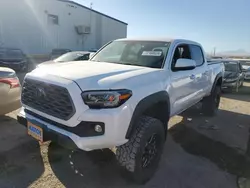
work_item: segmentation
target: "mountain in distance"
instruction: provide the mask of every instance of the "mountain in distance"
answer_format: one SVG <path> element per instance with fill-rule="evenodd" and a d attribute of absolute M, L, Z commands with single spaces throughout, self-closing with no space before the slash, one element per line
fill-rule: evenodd
<path fill-rule="evenodd" d="M 217 57 L 218 55 L 221 56 L 248 56 L 246 57 L 250 56 L 250 52 L 247 51 L 243 49 L 237 49 L 239 50 L 224 51 L 216 53 Z"/>

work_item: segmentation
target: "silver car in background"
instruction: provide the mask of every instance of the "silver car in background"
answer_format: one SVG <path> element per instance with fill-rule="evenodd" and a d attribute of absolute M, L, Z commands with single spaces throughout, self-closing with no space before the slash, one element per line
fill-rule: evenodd
<path fill-rule="evenodd" d="M 75 61 L 85 61 L 89 60 L 90 55 L 92 54 L 94 54 L 88 51 L 72 51 L 74 52 L 69 52 L 64 54 L 53 60 L 47 61 L 42 63 L 38 65 L 37 64 L 37 68 L 42 66 L 49 65 L 57 63 L 61 63 Z"/>
<path fill-rule="evenodd" d="M 9 68 L 0 67 L 0 116 L 3 115 L 4 115 L 17 109 L 20 108 L 21 104 L 20 101 L 21 93 L 21 89 L 19 80 L 17 76 L 16 75 L 15 71 Z"/>

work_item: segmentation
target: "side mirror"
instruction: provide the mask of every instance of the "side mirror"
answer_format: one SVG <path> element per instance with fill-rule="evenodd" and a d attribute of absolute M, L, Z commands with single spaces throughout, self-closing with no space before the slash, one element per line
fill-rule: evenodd
<path fill-rule="evenodd" d="M 89 60 L 90 59 L 96 54 L 93 52 L 91 52 L 89 56 Z"/>
<path fill-rule="evenodd" d="M 181 58 L 179 59 L 178 59 L 175 65 L 174 70 L 178 71 L 183 70 L 191 70 L 195 69 L 196 65 L 196 62 L 194 60 Z"/>

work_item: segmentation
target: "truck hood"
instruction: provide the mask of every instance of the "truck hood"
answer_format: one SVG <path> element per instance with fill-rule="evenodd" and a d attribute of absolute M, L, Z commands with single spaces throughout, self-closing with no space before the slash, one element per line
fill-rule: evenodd
<path fill-rule="evenodd" d="M 46 66 L 42 66 L 34 70 L 32 74 L 36 75 L 36 72 L 43 72 L 43 75 L 51 75 L 75 81 L 82 89 L 98 89 L 119 88 L 127 86 L 126 81 L 130 80 L 140 75 L 145 75 L 145 79 L 143 76 L 144 81 L 149 79 L 148 74 L 158 71 L 160 71 L 163 69 L 156 69 L 129 65 L 125 65 L 112 63 L 101 62 L 85 61 L 79 61 L 75 62 L 69 62 L 57 64 L 58 63 Z M 141 81 L 136 79 L 135 82 Z M 132 83 L 130 82 L 129 86 Z"/>
<path fill-rule="evenodd" d="M 51 60 L 50 61 L 46 61 L 39 64 L 38 66 L 49 65 L 56 63 L 55 61 Z"/>

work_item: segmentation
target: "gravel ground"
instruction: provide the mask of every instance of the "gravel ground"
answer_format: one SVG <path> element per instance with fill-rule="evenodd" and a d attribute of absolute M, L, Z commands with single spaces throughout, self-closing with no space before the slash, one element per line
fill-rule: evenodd
<path fill-rule="evenodd" d="M 163 188 L 167 187 L 174 188 L 219 188 L 223 187 L 230 188 L 237 188 L 236 180 L 238 176 L 247 176 L 245 169 L 249 164 L 246 160 L 245 153 L 247 149 L 248 133 L 250 126 L 250 83 L 245 83 L 244 87 L 238 93 L 232 94 L 227 93 L 223 94 L 219 112 L 217 116 L 210 118 L 202 116 L 197 106 L 187 111 L 180 116 L 173 117 L 170 121 L 169 130 L 169 134 L 162 159 L 157 172 L 150 182 L 143 186 L 137 186 L 130 182 L 122 178 L 117 167 L 114 154 L 109 150 L 88 152 L 67 150 L 59 146 L 48 142 L 40 145 L 26 134 L 26 129 L 18 124 L 15 119 L 18 110 L 0 118 L 0 124 L 1 128 L 0 137 L 0 187 L 42 187 L 101 187 L 105 188 L 120 187 L 148 187 Z"/>

